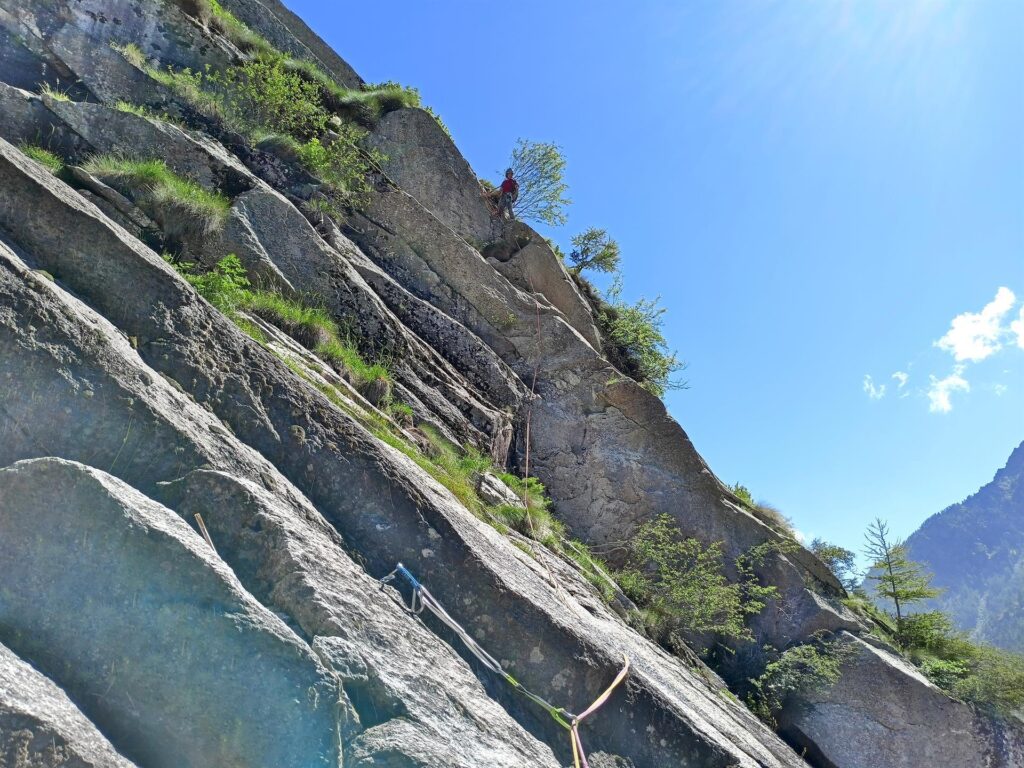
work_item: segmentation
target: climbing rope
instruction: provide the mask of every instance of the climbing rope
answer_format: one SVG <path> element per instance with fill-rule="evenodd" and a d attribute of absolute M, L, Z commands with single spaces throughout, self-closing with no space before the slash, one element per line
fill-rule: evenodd
<path fill-rule="evenodd" d="M 528 690 L 510 674 L 457 623 L 430 593 L 402 564 L 398 563 L 393 571 L 380 580 L 382 587 L 401 575 L 413 589 L 410 605 L 405 609 L 418 616 L 426 609 L 456 634 L 470 652 L 490 671 L 506 680 L 513 688 L 542 708 L 561 726 L 569 732 L 575 768 L 589 768 L 579 733 L 579 725 L 586 718 L 598 710 L 608 699 L 617 686 L 626 678 L 630 668 L 629 658 L 624 655 L 624 666 L 606 690 L 581 714 L 575 715 L 560 707 L 556 707 L 541 697 Z"/>

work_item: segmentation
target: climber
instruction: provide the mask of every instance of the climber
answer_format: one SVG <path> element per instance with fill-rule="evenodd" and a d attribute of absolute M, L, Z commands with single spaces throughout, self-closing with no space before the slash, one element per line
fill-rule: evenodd
<path fill-rule="evenodd" d="M 504 213 L 507 209 L 509 219 L 510 218 L 514 220 L 515 216 L 513 210 L 513 206 L 517 199 L 519 194 L 519 184 L 513 177 L 514 174 L 513 169 L 509 168 L 505 170 L 505 178 L 499 187 L 496 188 L 489 196 L 496 205 L 496 216 L 500 219 L 504 219 Z"/>

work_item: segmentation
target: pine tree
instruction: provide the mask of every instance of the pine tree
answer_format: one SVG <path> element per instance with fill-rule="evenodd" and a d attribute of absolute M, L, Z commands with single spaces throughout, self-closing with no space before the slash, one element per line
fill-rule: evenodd
<path fill-rule="evenodd" d="M 908 558 L 905 542 L 890 537 L 888 525 L 877 517 L 867 530 L 865 554 L 874 561 L 868 578 L 876 582 L 875 590 L 877 595 L 892 601 L 895 607 L 895 616 L 898 644 L 904 645 L 904 625 L 908 618 L 906 611 L 908 605 L 937 596 L 942 591 L 930 585 L 932 575 L 925 572 L 922 565 Z"/>

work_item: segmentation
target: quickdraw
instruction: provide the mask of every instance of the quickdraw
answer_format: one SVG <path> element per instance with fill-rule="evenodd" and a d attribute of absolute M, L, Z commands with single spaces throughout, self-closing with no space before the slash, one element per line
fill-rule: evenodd
<path fill-rule="evenodd" d="M 628 656 L 623 656 L 624 666 L 606 690 L 581 714 L 575 715 L 560 707 L 556 707 L 527 689 L 510 674 L 457 623 L 430 593 L 402 564 L 398 563 L 393 571 L 380 580 L 382 587 L 400 575 L 409 583 L 413 590 L 410 605 L 405 609 L 417 616 L 427 609 L 457 635 L 470 652 L 493 673 L 503 678 L 516 690 L 542 708 L 561 726 L 569 732 L 575 768 L 589 768 L 579 733 L 579 723 L 599 709 L 628 675 L 630 664 Z"/>

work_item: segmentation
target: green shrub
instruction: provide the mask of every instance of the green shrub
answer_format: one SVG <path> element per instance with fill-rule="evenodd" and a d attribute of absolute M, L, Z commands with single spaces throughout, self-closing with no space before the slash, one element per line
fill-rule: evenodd
<path fill-rule="evenodd" d="M 754 505 L 754 501 L 749 489 L 737 482 L 733 486 L 729 487 L 733 494 L 737 496 L 742 501 L 751 507 Z"/>
<path fill-rule="evenodd" d="M 1010 716 L 1024 709 L 1024 655 L 988 646 L 976 646 L 972 657 L 967 663 L 970 673 L 953 682 L 952 689 L 954 695 L 1005 716 Z"/>
<path fill-rule="evenodd" d="M 57 155 L 49 150 L 34 144 L 23 143 L 18 145 L 19 150 L 24 154 L 43 166 L 52 173 L 56 175 L 63 169 L 64 164 L 61 158 Z"/>
<path fill-rule="evenodd" d="M 163 70 L 143 65 L 142 69 L 154 80 L 172 90 L 184 101 L 201 114 L 211 119 L 226 120 L 227 110 L 223 93 L 205 87 L 206 83 L 203 73 L 186 68 L 175 70 L 169 66 Z"/>
<path fill-rule="evenodd" d="M 622 281 L 617 278 L 606 294 L 607 303 L 598 315 L 598 323 L 604 337 L 609 343 L 608 357 L 617 368 L 657 396 L 662 396 L 668 390 L 686 388 L 686 382 L 673 378 L 673 374 L 684 369 L 686 365 L 679 361 L 676 353 L 669 351 L 662 331 L 664 308 L 658 307 L 658 298 L 653 301 L 641 298 L 633 305 L 621 299 Z"/>
<path fill-rule="evenodd" d="M 627 562 L 615 575 L 624 592 L 644 608 L 651 633 L 670 648 L 685 644 L 684 635 L 712 633 L 743 640 L 753 639 L 744 619 L 764 608 L 764 600 L 777 594 L 775 588 L 760 586 L 753 574 L 753 567 L 767 555 L 767 549 L 756 548 L 736 562 L 742 581 L 731 584 L 725 573 L 721 542 L 705 545 L 695 539 L 683 537 L 671 516 L 664 514 L 640 526 L 630 541 Z"/>
<path fill-rule="evenodd" d="M 248 290 L 250 283 L 246 275 L 246 271 L 235 254 L 229 254 L 221 259 L 213 269 L 205 272 L 198 272 L 195 264 L 186 262 L 182 263 L 175 263 L 165 254 L 165 259 L 171 262 L 175 268 L 196 290 L 205 299 L 224 314 L 233 317 L 236 312 L 248 299 L 250 295 Z"/>
<path fill-rule="evenodd" d="M 422 107 L 422 101 L 418 89 L 392 81 L 385 81 L 380 83 L 364 83 L 361 88 L 364 92 L 371 94 L 379 107 L 379 113 L 382 115 L 388 112 L 404 108 L 411 108 Z"/>
<path fill-rule="evenodd" d="M 359 145 L 367 133 L 354 125 L 345 123 L 335 129 L 338 137 L 326 144 L 315 138 L 298 147 L 298 156 L 301 163 L 314 174 L 330 185 L 334 191 L 333 198 L 339 202 L 357 206 L 364 203 L 370 190 L 367 178 L 371 171 L 385 161 L 385 157 L 375 149 L 365 150 Z"/>
<path fill-rule="evenodd" d="M 102 179 L 119 181 L 133 192 L 139 193 L 137 201 L 154 216 L 169 236 L 194 235 L 207 235 L 223 227 L 230 209 L 230 201 L 221 194 L 209 192 L 191 180 L 180 177 L 171 171 L 162 160 L 152 159 L 141 160 L 118 155 L 107 154 L 92 157 L 83 166 L 89 173 Z"/>
<path fill-rule="evenodd" d="M 759 677 L 751 681 L 752 689 L 747 696 L 747 705 L 757 716 L 772 727 L 776 726 L 775 718 L 794 694 L 833 685 L 839 680 L 842 665 L 849 652 L 837 643 L 833 642 L 818 641 L 788 649 L 777 659 L 769 663 Z"/>
<path fill-rule="evenodd" d="M 328 184 L 331 197 L 337 205 L 359 206 L 365 202 L 370 190 L 367 176 L 386 159 L 378 150 L 363 148 L 362 143 L 367 134 L 364 129 L 350 122 L 334 123 L 327 132 L 330 115 L 322 102 L 327 93 L 321 81 L 311 81 L 302 75 L 307 71 L 319 71 L 312 65 L 294 66 L 295 61 L 279 57 L 260 57 L 220 73 L 206 71 L 145 69 L 153 78 L 173 89 L 187 102 L 208 118 L 224 121 L 264 149 L 290 160 L 294 159 Z M 359 100 L 374 99 L 374 93 L 351 92 L 340 89 L 341 94 L 356 94 Z"/>
<path fill-rule="evenodd" d="M 259 128 L 286 133 L 300 140 L 307 140 L 323 133 L 329 116 L 321 104 L 320 87 L 287 68 L 281 58 L 264 58 L 260 57 L 228 69 L 222 74 L 207 74 L 207 80 L 225 90 L 231 114 L 249 132 Z"/>

